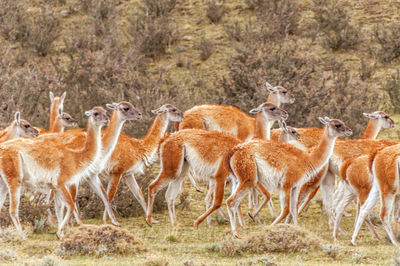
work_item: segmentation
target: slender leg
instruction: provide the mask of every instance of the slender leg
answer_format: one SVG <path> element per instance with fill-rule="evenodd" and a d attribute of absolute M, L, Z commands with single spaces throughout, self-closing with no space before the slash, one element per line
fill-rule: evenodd
<path fill-rule="evenodd" d="M 142 190 L 138 184 L 133 174 L 126 176 L 125 181 L 131 191 L 136 199 L 137 199 L 146 214 L 147 208 L 147 204 L 146 204 Z"/>
<path fill-rule="evenodd" d="M 366 201 L 365 202 L 361 207 L 355 223 L 355 226 L 351 241 L 353 245 L 356 245 L 356 239 L 358 235 L 360 229 L 363 222 L 370 211 L 376 204 L 378 200 L 379 196 L 379 186 L 375 180 L 374 181 L 374 182 L 371 190 Z"/>
<path fill-rule="evenodd" d="M 149 184 L 148 189 L 148 205 L 146 215 L 146 221 L 149 226 L 152 226 L 152 212 L 154 204 L 154 199 L 158 191 L 160 190 L 164 187 L 169 184 L 168 177 L 167 179 L 166 174 L 162 171 L 158 177 L 158 178 L 153 181 L 153 182 Z"/>
<path fill-rule="evenodd" d="M 110 202 L 108 201 L 106 192 L 97 174 L 92 176 L 88 179 L 90 186 L 101 199 L 110 218 L 111 218 L 112 223 L 116 226 L 120 226 L 120 224 L 117 220 L 113 212 Z"/>
<path fill-rule="evenodd" d="M 197 219 L 194 223 L 194 227 L 198 229 L 199 224 L 211 214 L 216 210 L 219 209 L 222 204 L 224 193 L 225 181 L 225 177 L 221 175 L 219 176 L 217 175 L 214 193 L 214 198 L 212 206 L 203 214 L 199 217 Z M 228 210 L 228 215 L 229 213 L 229 208 Z"/>
<path fill-rule="evenodd" d="M 10 197 L 9 196 L 10 206 L 9 212 L 10 210 L 10 216 L 18 232 L 25 238 L 23 232 L 19 217 L 19 208 L 20 200 L 21 186 L 13 186 L 13 187 L 9 189 L 9 193 Z"/>
<path fill-rule="evenodd" d="M 380 216 L 384 227 L 391 241 L 394 245 L 399 246 L 399 244 L 393 232 L 391 224 L 391 215 L 395 198 L 395 194 L 385 194 L 387 195 L 381 197 L 382 203 Z"/>
<path fill-rule="evenodd" d="M 235 237 L 239 238 L 236 225 L 236 217 L 237 211 L 235 210 L 240 203 L 240 201 L 244 198 L 251 188 L 248 184 L 244 184 L 240 183 L 236 191 L 228 198 L 226 203 L 230 220 L 232 232 L 234 236 Z"/>
<path fill-rule="evenodd" d="M 67 212 L 63 220 L 59 225 L 57 233 L 58 238 L 60 238 L 60 240 L 63 236 L 63 229 L 66 223 L 71 219 L 73 210 L 75 209 L 75 205 L 70 193 L 69 192 L 66 188 L 65 185 L 60 185 L 58 189 L 57 188 L 57 195 L 55 196 L 62 197 L 66 204 Z"/>
<path fill-rule="evenodd" d="M 313 198 L 314 198 L 318 191 L 320 187 L 321 186 L 317 186 L 312 192 L 308 194 L 307 198 L 301 205 L 299 209 L 299 211 L 298 215 L 302 215 L 301 214 L 305 209 Z"/>
<path fill-rule="evenodd" d="M 290 204 L 290 213 L 292 217 L 294 225 L 296 226 L 298 225 L 297 216 L 297 204 L 298 196 L 300 189 L 300 188 L 295 187 L 291 189 Z"/>
<path fill-rule="evenodd" d="M 178 228 L 179 226 L 176 219 L 175 206 L 175 202 L 176 198 L 179 193 L 181 185 L 183 181 L 183 177 L 181 175 L 181 177 L 177 179 L 170 183 L 169 184 L 165 196 L 167 202 L 171 223 L 174 228 Z"/>
<path fill-rule="evenodd" d="M 332 204 L 335 187 L 335 176 L 329 172 L 328 172 L 322 180 L 320 186 L 322 194 L 323 202 L 323 209 L 328 216 L 329 220 L 329 227 L 332 228 L 333 224 Z"/>
<path fill-rule="evenodd" d="M 264 200 L 261 205 L 259 205 L 257 209 L 254 214 L 255 215 L 251 215 L 250 211 L 249 214 L 249 215 L 254 221 L 254 218 L 252 217 L 258 216 L 258 215 L 261 210 L 265 205 L 266 203 L 271 202 L 271 196 L 267 189 L 262 183 L 258 182 L 257 183 L 257 188 L 262 192 L 264 196 Z M 273 211 L 273 206 L 272 209 Z"/>
<path fill-rule="evenodd" d="M 214 195 L 215 189 L 215 182 L 214 180 L 210 180 L 209 182 L 209 186 L 207 194 L 205 198 L 206 207 L 206 211 L 211 207 L 213 202 L 213 198 L 216 196 Z M 211 216 L 208 216 L 207 219 L 207 225 L 210 226 L 211 226 L 211 221 L 212 223 Z"/>
<path fill-rule="evenodd" d="M 121 173 L 113 173 L 115 174 L 111 174 L 111 177 L 107 187 L 107 197 L 110 204 L 112 203 L 113 199 L 114 198 L 117 191 L 118 187 L 121 177 Z M 103 214 L 103 222 L 107 224 L 108 212 L 106 209 Z"/>
<path fill-rule="evenodd" d="M 2 207 L 3 206 L 6 199 L 8 193 L 8 189 L 6 184 L 1 178 L 0 176 L 0 212 Z"/>
<path fill-rule="evenodd" d="M 290 202 L 291 188 L 283 188 L 280 192 L 280 196 L 281 212 L 279 216 L 273 221 L 272 225 L 274 225 L 280 222 L 289 214 Z"/>
<path fill-rule="evenodd" d="M 333 237 L 335 241 L 337 240 L 339 225 L 340 227 L 340 222 L 344 212 L 348 205 L 354 200 L 356 195 L 349 189 L 344 187 L 341 189 L 343 189 L 342 198 L 338 200 L 336 200 L 337 204 L 335 210 L 335 218 L 333 232 Z"/>

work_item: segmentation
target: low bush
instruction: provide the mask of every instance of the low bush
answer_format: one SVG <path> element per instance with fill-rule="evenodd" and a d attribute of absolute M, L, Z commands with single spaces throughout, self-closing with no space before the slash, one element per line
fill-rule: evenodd
<path fill-rule="evenodd" d="M 135 237 L 129 231 L 110 225 L 103 225 L 99 226 L 93 225 L 85 225 L 79 227 L 73 228 L 65 235 L 60 244 L 60 248 L 63 254 L 70 255 L 91 255 L 100 256 L 108 254 L 131 254 L 146 250 L 143 242 Z"/>
<path fill-rule="evenodd" d="M 200 51 L 200 58 L 202 61 L 206 61 L 212 54 L 214 51 L 214 43 L 209 40 L 203 37 L 197 45 L 197 47 Z"/>
<path fill-rule="evenodd" d="M 226 10 L 223 4 L 222 3 L 220 4 L 215 1 L 215 0 L 209 0 L 205 8 L 206 15 L 209 20 L 213 23 L 217 23 L 219 22 L 226 11 Z"/>
<path fill-rule="evenodd" d="M 373 34 L 374 38 L 377 43 L 379 47 L 376 54 L 379 59 L 384 62 L 390 62 L 396 59 L 400 58 L 400 22 L 393 22 L 387 25 L 383 25 L 375 26 Z"/>

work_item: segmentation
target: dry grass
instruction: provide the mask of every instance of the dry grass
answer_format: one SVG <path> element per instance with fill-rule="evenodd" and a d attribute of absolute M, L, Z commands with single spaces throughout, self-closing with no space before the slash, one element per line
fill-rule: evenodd
<path fill-rule="evenodd" d="M 82 255 L 94 255 L 99 256 L 107 254 L 133 254 L 145 250 L 145 247 L 142 241 L 133 236 L 130 232 L 111 225 L 103 225 L 99 226 L 93 225 L 84 225 L 70 230 L 63 239 L 60 244 L 60 254 L 64 254 L 68 256 L 81 254 Z"/>

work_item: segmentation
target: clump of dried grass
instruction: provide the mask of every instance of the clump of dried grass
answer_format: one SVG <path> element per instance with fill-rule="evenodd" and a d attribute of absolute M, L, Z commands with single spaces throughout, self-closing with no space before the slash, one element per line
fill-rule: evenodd
<path fill-rule="evenodd" d="M 242 240 L 228 240 L 220 244 L 218 251 L 227 256 L 231 256 L 240 255 L 244 253 L 255 254 L 261 254 L 269 252 L 298 252 L 305 249 L 310 250 L 320 248 L 322 241 L 310 232 L 306 230 L 296 226 L 284 224 L 281 224 L 267 227 L 264 234 L 252 234 Z"/>
<path fill-rule="evenodd" d="M 99 226 L 95 225 L 85 225 L 73 229 L 68 232 L 61 242 L 60 247 L 63 254 L 70 255 L 94 255 L 99 256 L 107 254 L 120 254 L 135 253 L 146 250 L 143 242 L 135 237 L 129 231 L 110 225 L 103 225 Z"/>

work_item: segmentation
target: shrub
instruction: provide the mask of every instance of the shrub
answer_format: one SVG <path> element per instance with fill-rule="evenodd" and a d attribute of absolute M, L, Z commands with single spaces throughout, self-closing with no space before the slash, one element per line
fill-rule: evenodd
<path fill-rule="evenodd" d="M 176 42 L 178 38 L 178 32 L 175 25 L 173 25 L 168 17 L 153 17 L 141 15 L 135 15 L 129 19 L 128 33 L 131 39 L 131 45 L 137 49 L 141 53 L 148 57 L 154 58 L 159 56 L 165 54 L 168 46 Z"/>
<path fill-rule="evenodd" d="M 337 257 L 341 248 L 339 245 L 323 244 L 325 245 L 321 245 L 322 250 L 324 253 L 330 257 L 335 258 Z"/>
<path fill-rule="evenodd" d="M 41 12 L 37 15 L 33 16 L 32 20 L 29 25 L 29 34 L 26 45 L 30 47 L 40 56 L 46 56 L 48 53 L 53 43 L 58 37 L 58 28 L 60 24 L 59 20 L 56 16 L 53 11 L 42 8 Z"/>
<path fill-rule="evenodd" d="M 154 16 L 158 17 L 168 15 L 168 13 L 172 11 L 174 8 L 176 4 L 176 0 L 142 0 L 142 8 L 145 14 L 149 14 L 150 16 Z"/>
<path fill-rule="evenodd" d="M 207 18 L 213 23 L 217 23 L 219 22 L 226 11 L 226 10 L 223 4 L 219 4 L 215 1 L 213 0 L 209 0 L 205 8 Z"/>
<path fill-rule="evenodd" d="M 318 25 L 317 30 L 322 32 L 323 40 L 323 45 L 327 48 L 329 48 L 335 51 L 343 49 L 343 50 L 352 48 L 357 45 L 360 41 L 359 30 L 350 24 L 350 18 L 346 11 L 344 6 L 337 1 L 319 0 L 314 0 L 314 18 Z"/>
<path fill-rule="evenodd" d="M 203 37 L 199 43 L 198 43 L 197 47 L 200 51 L 200 58 L 202 61 L 206 61 L 212 54 L 214 51 L 214 43 L 209 40 Z"/>
<path fill-rule="evenodd" d="M 390 102 L 391 102 L 395 113 L 399 113 L 400 111 L 400 69 L 398 69 L 395 73 L 391 75 L 391 79 L 389 79 L 383 87 L 383 90 L 388 94 Z"/>
<path fill-rule="evenodd" d="M 364 59 L 365 58 L 361 58 L 360 63 L 359 72 L 359 76 L 362 81 L 364 81 L 372 77 L 374 74 L 376 70 L 376 62 L 372 65 L 367 65 L 367 64 Z"/>
<path fill-rule="evenodd" d="M 26 41 L 29 34 L 28 25 L 28 20 L 27 22 L 28 15 L 22 5 L 18 5 L 18 1 L 8 0 L 0 1 L 0 28 L 2 36 L 7 40 L 12 41 L 18 41 L 22 42 Z"/>
<path fill-rule="evenodd" d="M 120 254 L 135 253 L 146 250 L 145 249 L 143 242 L 134 237 L 131 233 L 126 230 L 110 225 L 103 225 L 99 226 L 93 225 L 86 225 L 74 228 L 73 228 L 65 235 L 60 244 L 60 249 L 68 255 L 91 255 Z"/>
<path fill-rule="evenodd" d="M 388 25 L 375 26 L 373 35 L 375 39 L 379 46 L 377 53 L 379 59 L 384 62 L 390 62 L 400 57 L 400 22 L 393 22 Z"/>

